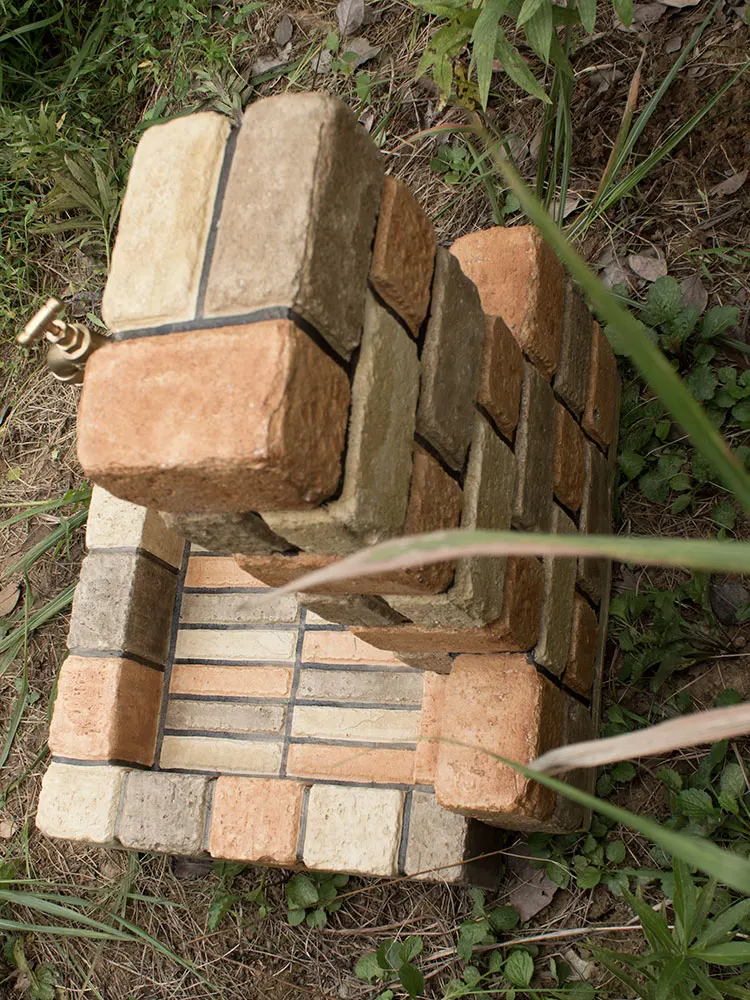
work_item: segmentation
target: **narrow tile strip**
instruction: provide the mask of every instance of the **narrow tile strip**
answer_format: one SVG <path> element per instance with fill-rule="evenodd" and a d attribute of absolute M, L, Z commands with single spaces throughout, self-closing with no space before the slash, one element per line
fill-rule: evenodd
<path fill-rule="evenodd" d="M 169 695 L 169 690 L 179 627 L 183 588 L 190 555 L 190 542 L 186 541 L 184 546 L 183 553 L 176 589 L 170 632 L 170 637 L 167 658 L 165 668 L 165 673 L 154 758 L 153 770 L 160 770 L 159 766 L 165 726 L 166 711 Z"/>

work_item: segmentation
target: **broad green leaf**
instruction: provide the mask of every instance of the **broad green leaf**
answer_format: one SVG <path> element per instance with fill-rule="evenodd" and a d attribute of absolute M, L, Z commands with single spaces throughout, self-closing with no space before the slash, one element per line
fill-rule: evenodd
<path fill-rule="evenodd" d="M 355 975 L 363 981 L 370 982 L 384 978 L 385 971 L 380 965 L 377 959 L 377 955 L 373 952 L 364 955 L 359 958 L 355 966 Z"/>
<path fill-rule="evenodd" d="M 689 788 L 678 793 L 676 797 L 677 807 L 690 819 L 696 821 L 704 820 L 712 816 L 715 810 L 711 796 L 705 791 L 695 788 Z"/>
<path fill-rule="evenodd" d="M 303 908 L 315 905 L 319 899 L 319 894 L 318 889 L 309 877 L 303 874 L 294 874 L 286 886 L 286 892 L 287 900 L 292 908 Z"/>
<path fill-rule="evenodd" d="M 632 451 L 624 451 L 618 457 L 618 462 L 628 480 L 632 480 L 642 472 L 646 464 L 646 459 L 641 455 Z"/>
<path fill-rule="evenodd" d="M 412 998 L 416 997 L 424 991 L 424 977 L 420 970 L 409 964 L 404 964 L 399 971 L 399 979 L 408 996 Z"/>
<path fill-rule="evenodd" d="M 606 856 L 608 861 L 618 864 L 624 862 L 626 855 L 626 848 L 625 843 L 621 840 L 614 840 L 616 841 L 609 842 L 606 847 Z"/>
<path fill-rule="evenodd" d="M 710 948 L 706 948 L 694 953 L 691 949 L 690 954 L 694 954 L 710 964 L 737 966 L 750 963 L 750 942 L 744 941 L 730 941 Z"/>
<path fill-rule="evenodd" d="M 593 866 L 587 866 L 576 874 L 577 885 L 581 889 L 591 889 L 595 887 L 600 883 L 602 875 L 601 871 L 597 868 Z"/>
<path fill-rule="evenodd" d="M 314 929 L 318 929 L 324 927 L 327 922 L 327 915 L 325 909 L 320 907 L 307 911 L 306 919 L 305 921 L 307 926 Z"/>
<path fill-rule="evenodd" d="M 290 926 L 297 926 L 303 923 L 305 919 L 307 911 L 302 908 L 292 908 L 287 911 L 287 921 Z"/>
<path fill-rule="evenodd" d="M 675 914 L 675 931 L 682 947 L 686 948 L 689 943 L 689 933 L 694 921 L 697 910 L 697 891 L 686 864 L 678 859 L 674 861 L 675 891 L 673 903 Z"/>
<path fill-rule="evenodd" d="M 532 957 L 526 951 L 518 949 L 512 949 L 509 954 L 504 965 L 504 978 L 514 986 L 520 988 L 525 988 L 530 984 L 534 971 L 534 966 Z"/>
<path fill-rule="evenodd" d="M 583 26 L 587 34 L 592 34 L 595 28 L 596 14 L 596 0 L 578 0 L 578 8 Z"/>
<path fill-rule="evenodd" d="M 612 0 L 615 11 L 622 24 L 628 27 L 632 24 L 634 8 L 634 0 Z"/>
<path fill-rule="evenodd" d="M 520 87 L 532 96 L 548 104 L 552 103 L 550 98 L 545 92 L 528 68 L 520 53 L 509 43 L 501 27 L 499 27 L 496 42 L 496 57 L 500 60 L 507 75 Z"/>
<path fill-rule="evenodd" d="M 489 920 L 492 930 L 497 933 L 506 932 L 512 930 L 519 924 L 520 917 L 514 906 L 508 905 L 493 908 L 489 915 Z"/>
<path fill-rule="evenodd" d="M 718 383 L 718 378 L 713 369 L 706 365 L 701 365 L 696 367 L 685 377 L 685 383 L 697 400 L 702 401 L 710 400 L 713 396 Z"/>
<path fill-rule="evenodd" d="M 207 926 L 210 931 L 216 930 L 224 918 L 238 900 L 237 896 L 224 890 L 220 890 L 215 892 L 210 904 L 207 917 Z"/>
<path fill-rule="evenodd" d="M 624 895 L 628 903 L 638 916 L 650 946 L 654 951 L 659 950 L 674 954 L 676 950 L 676 944 L 669 931 L 665 915 L 662 911 L 657 912 L 642 899 L 626 891 Z"/>
<path fill-rule="evenodd" d="M 698 937 L 695 944 L 696 949 L 717 945 L 738 926 L 750 917 L 750 898 L 746 898 L 732 905 L 717 916 L 709 923 Z"/>
<path fill-rule="evenodd" d="M 400 954 L 402 962 L 406 963 L 417 957 L 423 951 L 423 942 L 421 937 L 416 935 L 410 935 L 400 946 Z"/>
<path fill-rule="evenodd" d="M 507 6 L 507 0 L 486 0 L 474 26 L 471 37 L 473 45 L 472 52 L 472 59 L 476 66 L 477 79 L 481 104 L 482 108 L 486 109 L 491 79 L 499 21 Z"/>
<path fill-rule="evenodd" d="M 527 39 L 533 50 L 545 64 L 549 62 L 554 28 L 552 16 L 551 2 L 547 1 L 541 6 L 534 13 L 526 22 L 524 26 Z"/>
<path fill-rule="evenodd" d="M 680 472 L 684 460 L 681 456 L 675 455 L 663 455 L 658 459 L 657 467 L 659 474 L 665 478 L 675 477 Z"/>
<path fill-rule="evenodd" d="M 703 339 L 711 339 L 727 332 L 738 325 L 739 319 L 739 308 L 732 306 L 716 306 L 709 310 L 704 317 L 700 334 Z"/>
<path fill-rule="evenodd" d="M 519 14 L 517 18 L 517 23 L 519 27 L 525 24 L 541 7 L 549 2 L 549 0 L 524 0 Z"/>
<path fill-rule="evenodd" d="M 672 478 L 669 483 L 671 489 L 677 492 L 683 492 L 691 489 L 693 485 L 691 477 L 684 473 L 680 473 Z"/>
<path fill-rule="evenodd" d="M 664 276 L 657 279 L 649 288 L 646 305 L 642 310 L 640 315 L 643 322 L 650 326 L 657 326 L 676 318 L 682 309 L 682 295 L 679 283 L 673 278 L 669 276 Z"/>
<path fill-rule="evenodd" d="M 683 782 L 682 777 L 678 772 L 671 768 L 663 767 L 657 771 L 657 776 L 667 787 L 670 791 L 675 793 L 681 791 Z"/>
<path fill-rule="evenodd" d="M 727 529 L 731 530 L 735 527 L 737 514 L 735 509 L 730 501 L 723 501 L 713 506 L 711 512 L 711 516 L 714 522 Z"/>
<path fill-rule="evenodd" d="M 738 763 L 731 762 L 724 767 L 720 781 L 720 790 L 738 798 L 747 791 L 747 785 L 743 770 Z"/>

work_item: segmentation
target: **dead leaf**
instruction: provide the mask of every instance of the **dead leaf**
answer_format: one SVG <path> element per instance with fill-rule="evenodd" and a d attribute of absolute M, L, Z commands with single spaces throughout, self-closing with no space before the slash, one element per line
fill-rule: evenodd
<path fill-rule="evenodd" d="M 14 609 L 18 601 L 20 594 L 20 585 L 18 581 L 12 581 L 0 589 L 0 619 L 9 616 Z"/>
<path fill-rule="evenodd" d="M 274 38 L 277 44 L 282 47 L 286 45 L 291 40 L 293 32 L 293 23 L 289 15 L 285 14 L 281 17 L 274 34 Z"/>
<path fill-rule="evenodd" d="M 16 819 L 4 818 L 0 818 L 0 839 L 10 839 L 14 837 L 20 827 L 20 824 Z"/>
<path fill-rule="evenodd" d="M 588 80 L 591 85 L 596 87 L 596 93 L 601 94 L 607 92 L 615 82 L 617 82 L 624 78 L 624 72 L 611 66 L 611 68 L 593 70 L 588 76 Z"/>
<path fill-rule="evenodd" d="M 343 37 L 355 34 L 363 24 L 365 13 L 365 9 L 364 0 L 340 0 L 336 9 L 337 19 L 341 36 Z"/>
<path fill-rule="evenodd" d="M 527 859 L 528 855 L 516 857 L 512 856 L 507 859 L 508 867 L 514 874 L 519 882 L 509 893 L 507 900 L 516 910 L 519 914 L 522 922 L 526 922 L 536 915 L 550 903 L 559 887 L 548 877 L 544 868 L 533 868 Z M 527 849 L 521 847 L 517 853 L 523 855 Z"/>
<path fill-rule="evenodd" d="M 639 4 L 634 7 L 633 16 L 633 23 L 638 24 L 649 25 L 654 23 L 659 20 L 666 10 L 665 4 L 660 3 L 649 3 L 645 4 Z"/>
<path fill-rule="evenodd" d="M 379 54 L 381 50 L 382 46 L 373 46 L 364 37 L 355 37 L 347 40 L 342 47 L 344 60 L 347 53 L 353 53 L 356 58 L 350 64 L 354 70 Z"/>
<path fill-rule="evenodd" d="M 571 192 L 567 194 L 563 209 L 563 219 L 565 219 L 577 208 L 581 201 L 581 195 L 575 192 Z M 550 205 L 550 214 L 554 219 L 558 219 L 559 206 L 559 202 L 556 198 Z"/>
<path fill-rule="evenodd" d="M 702 281 L 700 271 L 683 280 L 680 285 L 683 304 L 687 306 L 694 306 L 701 315 L 706 307 L 708 299 L 708 292 Z"/>
<path fill-rule="evenodd" d="M 718 184 L 709 191 L 709 196 L 727 196 L 735 193 L 743 186 L 748 177 L 750 171 L 747 169 L 735 174 Z"/>
<path fill-rule="evenodd" d="M 330 72 L 332 60 L 332 53 L 328 48 L 323 48 L 320 53 L 311 60 L 311 65 L 314 73 L 321 76 L 327 75 Z"/>
<path fill-rule="evenodd" d="M 644 255 L 632 254 L 628 256 L 628 265 L 633 272 L 640 277 L 649 282 L 653 282 L 659 278 L 667 275 L 668 271 L 666 261 L 663 257 L 655 257 Z"/>
<path fill-rule="evenodd" d="M 586 960 L 573 948 L 569 948 L 561 954 L 563 958 L 571 968 L 574 978 L 578 980 L 589 980 L 593 974 L 596 968 L 596 963 Z"/>
<path fill-rule="evenodd" d="M 254 62 L 251 67 L 251 75 L 254 77 L 260 76 L 266 73 L 286 65 L 288 58 L 283 55 L 273 55 L 275 56 L 261 57 Z"/>
<path fill-rule="evenodd" d="M 631 273 L 627 271 L 619 261 L 616 259 L 609 264 L 605 266 L 600 277 L 607 288 L 612 288 L 618 285 L 624 285 L 629 288 L 633 285 Z"/>
<path fill-rule="evenodd" d="M 672 35 L 665 41 L 664 51 L 669 54 L 679 51 L 683 45 L 681 35 Z"/>

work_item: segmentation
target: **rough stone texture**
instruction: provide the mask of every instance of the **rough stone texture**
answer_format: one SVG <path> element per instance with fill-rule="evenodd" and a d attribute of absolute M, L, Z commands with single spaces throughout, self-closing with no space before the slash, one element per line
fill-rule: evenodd
<path fill-rule="evenodd" d="M 304 508 L 320 502 L 338 488 L 350 390 L 345 372 L 289 320 L 275 320 L 246 325 L 177 333 L 164 337 L 137 339 L 102 347 L 88 360 L 78 419 L 78 455 L 87 476 L 122 498 L 168 512 L 243 512 L 252 509 Z"/>
<path fill-rule="evenodd" d="M 194 701 L 178 699 L 170 699 L 166 709 L 165 726 L 167 731 L 201 731 L 242 734 L 258 734 L 277 735 L 283 732 L 287 710 L 285 705 Z"/>
<path fill-rule="evenodd" d="M 541 614 L 539 620 L 539 637 L 534 653 L 535 661 L 545 666 L 557 676 L 561 676 L 567 665 L 571 633 L 571 622 L 578 561 L 574 558 L 562 558 L 546 556 L 543 561 L 544 589 Z M 577 534 L 576 526 L 562 510 L 555 505 L 552 518 L 552 531 L 556 533 Z"/>
<path fill-rule="evenodd" d="M 289 550 L 293 545 L 272 531 L 258 514 L 253 512 L 235 513 L 174 513 L 164 512 L 161 516 L 167 527 L 181 536 L 197 543 L 212 552 L 241 553 L 252 555 L 262 555 Z"/>
<path fill-rule="evenodd" d="M 567 279 L 565 289 L 560 359 L 554 382 L 554 387 L 561 397 L 580 419 L 586 403 L 588 386 L 593 329 L 593 319 L 584 300 L 571 281 Z"/>
<path fill-rule="evenodd" d="M 458 259 L 464 271 L 477 286 L 485 313 L 502 317 L 523 350 L 549 379 L 554 373 L 559 359 L 564 292 L 564 272 L 562 266 L 537 230 L 531 226 L 497 227 L 466 235 L 452 244 L 451 251 Z"/>
<path fill-rule="evenodd" d="M 564 683 L 572 690 L 585 697 L 590 697 L 592 688 L 598 639 L 598 623 L 596 613 L 581 594 L 575 594 L 571 628 L 571 637 L 566 669 L 563 678 Z"/>
<path fill-rule="evenodd" d="M 267 740 L 260 741 L 225 738 L 165 735 L 161 749 L 160 766 L 167 770 L 174 768 L 202 771 L 217 774 L 233 774 L 278 776 L 282 752 L 282 742 Z"/>
<path fill-rule="evenodd" d="M 296 859 L 304 786 L 300 783 L 289 781 L 235 777 L 219 777 L 215 787 L 209 835 L 209 852 L 214 857 L 268 865 L 294 866 Z"/>
<path fill-rule="evenodd" d="M 84 558 L 74 598 L 68 640 L 69 649 L 74 653 L 78 650 L 90 650 L 102 652 L 125 652 L 163 665 L 166 660 L 177 575 L 138 552 L 108 552 L 104 550 L 91 553 Z"/>
<path fill-rule="evenodd" d="M 202 853 L 207 807 L 209 780 L 203 777 L 157 772 L 131 771 L 126 778 L 117 836 L 123 846 L 138 850 L 190 855 Z"/>
<path fill-rule="evenodd" d="M 206 316 L 233 315 L 270 307 L 289 306 L 313 325 L 343 357 L 348 357 L 359 342 L 370 253 L 382 186 L 383 162 L 374 144 L 346 105 L 326 93 L 285 94 L 252 102 L 245 113 L 230 171 L 206 293 Z"/>
<path fill-rule="evenodd" d="M 543 587 L 543 573 L 541 564 L 537 559 L 509 557 L 507 563 L 502 614 L 497 620 L 484 627 L 463 628 L 436 627 L 432 628 L 411 624 L 390 627 L 353 629 L 357 637 L 378 648 L 399 651 L 396 655 L 402 658 L 413 653 L 487 653 L 528 650 L 536 644 Z"/>
<path fill-rule="evenodd" d="M 610 344 L 598 323 L 595 323 L 592 342 L 590 370 L 586 405 L 582 420 L 583 428 L 599 445 L 603 450 L 607 449 L 614 439 L 619 409 L 619 379 L 615 355 Z"/>
<path fill-rule="evenodd" d="M 292 744 L 289 749 L 287 761 L 287 773 L 293 776 L 311 779 L 332 779 L 338 781 L 384 784 L 412 784 L 416 753 L 412 750 L 389 748 L 370 748 L 312 744 Z"/>
<path fill-rule="evenodd" d="M 263 515 L 271 528 L 297 546 L 312 553 L 343 554 L 401 533 L 406 515 L 411 474 L 411 456 L 419 380 L 419 364 L 416 345 L 391 315 L 377 303 L 373 295 L 368 292 L 360 353 L 352 386 L 343 486 L 340 497 L 319 509 L 302 512 L 268 512 Z M 323 425 L 320 433 L 328 433 Z"/>
<path fill-rule="evenodd" d="M 296 704 L 307 701 L 321 701 L 354 702 L 388 705 L 409 705 L 418 709 L 422 698 L 423 686 L 428 683 L 422 674 L 405 672 L 395 673 L 389 670 L 377 671 L 359 671 L 355 669 L 329 670 L 304 669 L 300 671 L 296 697 Z"/>
<path fill-rule="evenodd" d="M 388 597 L 388 603 L 412 622 L 428 627 L 469 628 L 484 625 L 496 619 L 501 612 L 506 561 L 501 558 L 470 557 L 457 561 L 453 585 L 445 593 L 434 596 Z M 480 414 L 475 414 L 473 436 L 465 482 L 461 528 L 503 530 L 509 528 L 515 476 L 515 462 L 513 454 Z"/>
<path fill-rule="evenodd" d="M 318 784 L 313 786 L 309 796 L 303 859 L 308 868 L 387 876 L 398 875 L 398 853 L 400 841 L 404 793 L 394 789 L 351 787 Z"/>
<path fill-rule="evenodd" d="M 58 678 L 56 696 L 48 741 L 51 754 L 75 759 L 128 761 L 149 766 L 153 764 L 163 682 L 163 673 L 126 659 L 112 658 L 95 659 L 70 656 L 63 663 Z"/>
<path fill-rule="evenodd" d="M 562 737 L 562 697 L 559 690 L 520 655 L 493 656 L 463 656 L 457 658 L 447 684 L 446 702 L 452 706 L 443 723 L 444 741 L 440 743 L 435 787 L 438 802 L 442 806 L 502 827 L 519 830 L 534 830 L 552 814 L 555 804 L 554 794 L 532 780 L 525 778 L 488 754 L 494 754 L 526 765 L 544 751 L 560 744 Z"/>
<path fill-rule="evenodd" d="M 295 624 L 298 617 L 298 603 L 293 595 L 277 597 L 266 592 L 246 594 L 183 594 L 180 610 L 181 622 L 197 624 Z"/>
<path fill-rule="evenodd" d="M 437 652 L 415 652 L 395 651 L 394 654 L 405 664 L 414 668 L 439 674 L 448 674 L 451 669 L 453 660 L 449 655 Z"/>
<path fill-rule="evenodd" d="M 146 130 L 138 144 L 130 171 L 101 310 L 106 324 L 112 332 L 192 319 L 195 314 L 204 256 L 230 122 L 225 116 L 214 113 L 201 113 L 178 118 Z"/>
<path fill-rule="evenodd" d="M 241 570 L 233 558 L 229 557 L 204 556 L 190 553 L 185 581 L 185 588 L 199 588 L 254 587 L 263 585 Z"/>
<path fill-rule="evenodd" d="M 517 426 L 523 371 L 523 355 L 516 341 L 501 317 L 487 315 L 485 319 L 485 331 L 480 379 L 477 400 L 489 413 L 502 433 L 511 439 Z"/>
<path fill-rule="evenodd" d="M 36 826 L 39 831 L 51 837 L 101 844 L 111 843 L 114 839 L 123 776 L 127 773 L 124 768 L 111 766 L 78 766 L 52 761 L 44 776 L 36 813 Z"/>
<path fill-rule="evenodd" d="M 302 605 L 328 622 L 350 626 L 375 626 L 400 623 L 406 620 L 391 608 L 381 597 L 352 594 L 339 596 L 310 593 L 299 593 L 298 597 Z"/>
<path fill-rule="evenodd" d="M 557 442 L 554 454 L 554 493 L 558 500 L 572 512 L 577 512 L 581 505 L 584 477 L 584 436 L 575 420 L 563 406 L 558 404 L 556 416 L 557 430 Z"/>
<path fill-rule="evenodd" d="M 335 705 L 295 705 L 291 729 L 291 736 L 336 741 L 375 743 L 386 745 L 412 743 L 417 739 L 419 723 L 419 709 L 399 710 L 384 708 L 357 708 Z"/>
<path fill-rule="evenodd" d="M 398 313 L 416 337 L 427 313 L 430 297 L 430 289 L 434 266 L 436 240 L 434 228 L 407 185 L 392 176 L 385 176 L 376 232 L 370 276 L 370 282 L 385 302 Z"/>
<path fill-rule="evenodd" d="M 88 549 L 107 548 L 142 548 L 176 568 L 180 566 L 184 548 L 184 538 L 167 529 L 156 512 L 120 499 L 95 484 L 92 492 L 86 528 L 86 545 Z"/>
<path fill-rule="evenodd" d="M 533 531 L 549 531 L 552 508 L 555 440 L 556 402 L 550 386 L 530 363 L 524 365 L 524 374 L 519 421 L 516 435 L 515 450 L 517 471 L 516 490 L 513 505 L 513 526 L 522 530 Z"/>
<path fill-rule="evenodd" d="M 467 851 L 471 820 L 441 808 L 438 804 L 434 793 L 416 791 L 412 792 L 409 824 L 409 832 L 405 864 L 405 874 L 425 879 L 454 883 L 464 881 L 464 869 L 461 863 L 468 856 Z"/>
<path fill-rule="evenodd" d="M 442 248 L 438 248 L 429 317 L 422 354 L 422 376 L 417 418 L 417 431 L 426 438 L 452 468 L 462 470 L 471 435 L 473 407 L 479 380 L 484 332 L 484 318 L 478 292 L 472 283 L 463 273 L 455 257 Z"/>
<path fill-rule="evenodd" d="M 605 458 L 593 444 L 586 442 L 584 455 L 585 465 L 584 489 L 579 524 L 580 534 L 608 534 L 611 530 L 611 503 L 610 496 L 611 474 Z M 578 583 L 596 603 L 601 599 L 606 565 L 605 560 L 587 557 L 579 559 Z"/>
<path fill-rule="evenodd" d="M 421 712 L 419 738 L 417 743 L 414 779 L 417 784 L 434 785 L 438 757 L 439 741 L 442 735 L 442 722 L 446 708 L 445 704 L 447 677 L 434 673 L 426 673 L 424 679 L 424 689 Z"/>
<path fill-rule="evenodd" d="M 291 689 L 292 671 L 290 667 L 278 666 L 252 667 L 204 665 L 202 664 L 174 664 L 171 671 L 170 682 L 170 694 L 207 695 L 230 697 L 275 698 L 287 697 Z"/>

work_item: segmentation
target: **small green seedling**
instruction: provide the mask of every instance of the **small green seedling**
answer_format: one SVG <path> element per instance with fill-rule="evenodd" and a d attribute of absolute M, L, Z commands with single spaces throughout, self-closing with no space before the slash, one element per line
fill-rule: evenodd
<path fill-rule="evenodd" d="M 341 874 L 317 873 L 312 872 L 308 874 L 295 874 L 286 885 L 286 895 L 288 907 L 287 918 L 289 925 L 294 926 L 304 923 L 311 928 L 320 928 L 326 925 L 329 913 L 336 913 L 341 908 L 341 901 L 338 897 L 338 890 L 348 883 L 349 876 Z"/>

